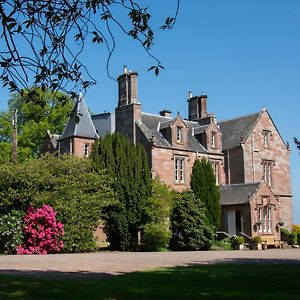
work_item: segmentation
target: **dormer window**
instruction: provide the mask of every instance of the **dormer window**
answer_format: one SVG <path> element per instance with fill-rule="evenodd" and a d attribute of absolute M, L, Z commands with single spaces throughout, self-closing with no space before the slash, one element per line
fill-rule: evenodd
<path fill-rule="evenodd" d="M 177 126 L 176 129 L 176 140 L 178 143 L 182 143 L 182 127 Z"/>
<path fill-rule="evenodd" d="M 270 140 L 271 132 L 267 130 L 263 130 L 263 140 L 264 146 L 265 148 L 269 148 L 270 146 Z"/>
<path fill-rule="evenodd" d="M 216 132 L 212 132 L 211 135 L 211 146 L 212 148 L 216 148 Z"/>

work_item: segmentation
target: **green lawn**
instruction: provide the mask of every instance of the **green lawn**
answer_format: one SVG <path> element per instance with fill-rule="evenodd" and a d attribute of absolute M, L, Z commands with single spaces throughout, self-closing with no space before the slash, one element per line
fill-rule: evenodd
<path fill-rule="evenodd" d="M 97 299 L 194 299 L 256 299 L 300 299 L 300 266 L 296 265 L 202 265 L 200 266 L 171 268 L 148 272 L 139 272 L 113 277 L 112 279 L 98 280 L 54 280 L 18 277 L 9 275 L 0 275 L 0 299 Z"/>

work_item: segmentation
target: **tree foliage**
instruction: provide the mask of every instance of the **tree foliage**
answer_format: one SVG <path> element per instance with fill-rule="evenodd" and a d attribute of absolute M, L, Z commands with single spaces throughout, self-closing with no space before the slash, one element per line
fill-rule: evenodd
<path fill-rule="evenodd" d="M 202 200 L 207 211 L 207 217 L 209 222 L 218 229 L 220 225 L 221 210 L 220 201 L 220 192 L 215 180 L 215 176 L 210 162 L 205 159 L 195 161 L 192 171 L 191 180 L 191 189 L 198 198 Z"/>
<path fill-rule="evenodd" d="M 151 23 L 151 14 L 143 1 L 139 0 L 92 0 L 54 1 L 18 0 L 12 1 L 0 0 L 0 37 L 1 41 L 0 52 L 0 78 L 4 86 L 8 86 L 13 92 L 20 87 L 26 87 L 33 76 L 33 82 L 29 85 L 41 85 L 44 89 L 48 87 L 53 90 L 72 90 L 71 82 L 79 84 L 85 89 L 95 82 L 82 61 L 81 56 L 90 43 L 104 46 L 107 50 L 107 72 L 109 68 L 109 61 L 116 47 L 116 37 L 120 33 L 137 41 L 155 62 L 154 66 L 150 68 L 157 74 L 162 67 L 160 61 L 149 52 L 154 42 L 154 30 Z M 173 0 L 178 5 L 173 17 L 167 17 L 160 29 L 170 29 L 175 24 L 179 6 L 179 0 Z"/>
<path fill-rule="evenodd" d="M 300 141 L 296 138 L 294 138 L 294 141 L 299 151 L 300 151 Z"/>
<path fill-rule="evenodd" d="M 151 189 L 151 176 L 146 153 L 142 145 L 133 145 L 126 137 L 119 133 L 115 133 L 97 141 L 94 145 L 92 158 L 95 169 L 106 169 L 108 174 L 114 179 L 113 184 L 113 188 L 115 192 L 118 203 L 109 207 L 106 211 L 106 225 L 105 229 L 107 234 L 111 249 L 116 250 L 132 250 L 137 242 L 137 236 L 138 232 L 145 221 L 145 204 L 150 193 Z"/>
<path fill-rule="evenodd" d="M 16 108 L 18 111 L 18 157 L 19 161 L 23 161 L 29 158 L 33 158 L 38 156 L 42 145 L 47 133 L 45 132 L 48 130 L 52 133 L 61 133 L 63 130 L 68 117 L 74 105 L 74 101 L 63 93 L 57 92 L 43 91 L 40 87 L 33 90 L 25 90 L 21 93 L 23 94 L 17 93 L 12 94 L 8 104 L 8 111 L 0 113 L 0 162 L 7 162 L 11 159 L 12 147 L 11 143 L 12 137 L 12 127 L 11 122 L 14 111 Z"/>
<path fill-rule="evenodd" d="M 145 206 L 146 220 L 146 224 L 144 225 L 143 232 L 142 240 L 143 248 L 148 251 L 157 251 L 162 250 L 168 247 L 169 241 L 171 236 L 170 223 L 170 218 L 173 205 L 173 200 L 174 194 L 167 186 L 167 185 L 161 182 L 157 176 L 156 178 L 152 180 L 152 185 L 151 194 L 147 201 Z"/>
<path fill-rule="evenodd" d="M 211 225 L 207 219 L 205 206 L 204 206 L 202 201 L 191 191 L 186 191 L 177 195 L 174 206 L 171 218 L 172 236 L 170 244 L 172 250 L 194 250 L 209 249 L 213 241 L 215 228 Z"/>
<path fill-rule="evenodd" d="M 67 156 L 56 158 L 50 155 L 38 159 L 16 164 L 0 164 L 0 215 L 7 215 L 11 210 L 26 211 L 30 204 L 35 207 L 39 207 L 46 203 L 50 205 L 57 211 L 57 219 L 64 224 L 65 234 L 63 238 L 65 252 L 81 252 L 95 250 L 96 246 L 95 239 L 93 235 L 94 231 L 101 222 L 104 208 L 114 202 L 114 195 L 110 187 L 110 178 L 99 170 L 97 173 L 93 171 L 91 161 L 87 159 L 83 159 Z"/>

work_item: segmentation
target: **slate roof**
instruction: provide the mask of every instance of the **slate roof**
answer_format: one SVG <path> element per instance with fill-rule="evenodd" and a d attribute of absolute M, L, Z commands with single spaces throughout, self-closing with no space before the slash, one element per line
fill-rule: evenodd
<path fill-rule="evenodd" d="M 57 148 L 58 141 L 60 137 L 60 135 L 50 133 L 49 129 L 48 131 L 47 129 L 47 133 L 50 141 L 54 150 L 55 149 Z"/>
<path fill-rule="evenodd" d="M 93 123 L 89 112 L 85 102 L 83 96 L 80 94 L 71 113 L 68 121 L 60 138 L 60 140 L 76 136 L 79 137 L 91 138 L 94 139 L 98 137 L 98 136 Z"/>
<path fill-rule="evenodd" d="M 249 200 L 257 190 L 260 184 L 260 182 L 255 182 L 257 183 L 244 183 L 238 184 L 224 185 L 220 187 L 221 199 L 221 205 L 227 205 L 244 204 L 249 202 Z"/>
<path fill-rule="evenodd" d="M 138 122 L 137 124 L 145 136 L 149 141 L 153 141 L 154 145 L 161 147 L 171 148 L 171 145 L 165 138 L 159 130 L 167 127 L 171 124 L 173 124 L 175 119 L 173 118 L 155 115 L 150 114 L 142 113 L 141 118 L 141 122 Z M 199 123 L 183 120 L 188 129 L 188 142 L 187 149 L 196 152 L 203 153 L 207 153 L 207 151 L 201 144 L 193 134 L 192 129 L 199 127 Z"/>
<path fill-rule="evenodd" d="M 257 120 L 260 114 L 260 112 L 248 115 L 220 122 L 218 124 L 222 133 L 222 149 L 225 150 L 233 148 L 240 145 L 241 139 L 244 141 L 246 140 Z"/>

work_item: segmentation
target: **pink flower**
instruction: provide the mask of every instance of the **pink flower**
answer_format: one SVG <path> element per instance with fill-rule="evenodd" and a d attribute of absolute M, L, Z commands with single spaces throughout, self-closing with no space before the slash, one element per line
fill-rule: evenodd
<path fill-rule="evenodd" d="M 23 245 L 19 245 L 17 249 L 17 254 L 45 254 L 53 252 L 58 252 L 64 247 L 63 243 L 60 239 L 64 232 L 63 224 L 56 221 L 56 213 L 51 206 L 47 205 L 43 205 L 42 207 L 35 209 L 31 206 L 28 207 L 27 212 L 24 218 L 25 227 L 24 232 L 25 240 Z"/>

